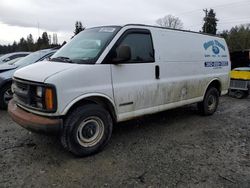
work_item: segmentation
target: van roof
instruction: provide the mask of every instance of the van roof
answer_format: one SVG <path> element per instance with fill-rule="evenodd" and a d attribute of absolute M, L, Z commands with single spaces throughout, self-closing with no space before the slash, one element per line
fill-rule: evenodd
<path fill-rule="evenodd" d="M 94 28 L 105 27 L 113 27 L 122 28 L 128 26 L 135 26 L 149 28 L 156 28 L 169 30 L 178 31 L 189 33 L 192 33 L 202 35 L 210 36 L 219 38 L 223 38 L 222 36 L 210 34 L 208 33 L 198 32 L 194 31 L 186 30 L 179 29 L 169 28 L 158 26 L 151 25 L 141 24 L 127 24 L 123 25 L 105 25 L 93 27 L 87 28 L 88 29 Z"/>
<path fill-rule="evenodd" d="M 130 26 L 134 26 L 147 27 L 156 28 L 170 30 L 185 32 L 198 34 L 210 36 L 216 37 L 223 38 L 223 37 L 216 35 L 206 33 L 193 31 L 187 30 L 178 29 L 170 28 L 165 27 L 157 26 L 142 24 L 125 24 L 127 25 L 123 25 L 123 27 Z"/>

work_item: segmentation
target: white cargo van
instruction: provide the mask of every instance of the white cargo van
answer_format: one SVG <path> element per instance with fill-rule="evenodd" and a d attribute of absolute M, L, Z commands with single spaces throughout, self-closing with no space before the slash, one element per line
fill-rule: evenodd
<path fill-rule="evenodd" d="M 32 131 L 43 131 L 47 132 L 54 131 L 60 133 L 61 141 L 64 147 L 75 155 L 84 156 L 98 152 L 106 145 L 111 136 L 114 123 L 128 120 L 136 117 L 159 112 L 165 110 L 193 103 L 198 103 L 198 109 L 205 115 L 210 115 L 215 112 L 219 101 L 219 96 L 227 93 L 229 85 L 230 62 L 228 49 L 224 39 L 199 33 L 180 30 L 175 30 L 151 26 L 133 24 L 122 26 L 109 26 L 86 29 L 75 37 L 66 45 L 53 55 L 50 61 L 35 64 L 17 71 L 14 75 L 14 80 L 12 88 L 14 93 L 14 98 L 9 104 L 9 113 L 18 124 Z"/>

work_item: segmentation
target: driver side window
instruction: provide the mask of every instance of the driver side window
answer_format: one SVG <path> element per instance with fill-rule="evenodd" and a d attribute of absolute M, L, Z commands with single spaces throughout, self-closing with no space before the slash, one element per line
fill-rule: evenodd
<path fill-rule="evenodd" d="M 116 53 L 120 46 L 126 46 L 130 47 L 131 51 L 131 59 L 122 63 L 145 63 L 154 62 L 154 53 L 152 41 L 151 37 L 149 33 L 130 33 L 125 36 L 125 37 L 120 43 L 118 47 L 116 49 Z"/>

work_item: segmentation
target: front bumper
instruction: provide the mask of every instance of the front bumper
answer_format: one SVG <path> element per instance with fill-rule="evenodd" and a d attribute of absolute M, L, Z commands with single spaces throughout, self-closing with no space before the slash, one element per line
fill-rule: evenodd
<path fill-rule="evenodd" d="M 24 110 L 17 106 L 14 100 L 13 99 L 9 102 L 8 107 L 8 112 L 13 120 L 20 125 L 25 128 L 29 130 L 34 132 L 49 133 L 58 133 L 62 124 L 62 119 L 55 119 L 44 117 L 30 113 Z"/>

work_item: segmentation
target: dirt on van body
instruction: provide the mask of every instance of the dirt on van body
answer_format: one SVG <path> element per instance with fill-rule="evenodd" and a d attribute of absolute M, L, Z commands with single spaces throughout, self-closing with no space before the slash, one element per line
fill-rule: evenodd
<path fill-rule="evenodd" d="M 250 187 L 250 98 L 240 100 L 227 97 L 222 97 L 217 111 L 213 116 L 205 117 L 200 116 L 196 109 L 196 105 L 192 105 L 141 118 L 116 125 L 110 142 L 103 152 L 87 158 L 77 158 L 64 150 L 56 137 L 47 136 L 31 133 L 15 124 L 5 111 L 0 111 L 0 187 L 217 187 Z"/>

